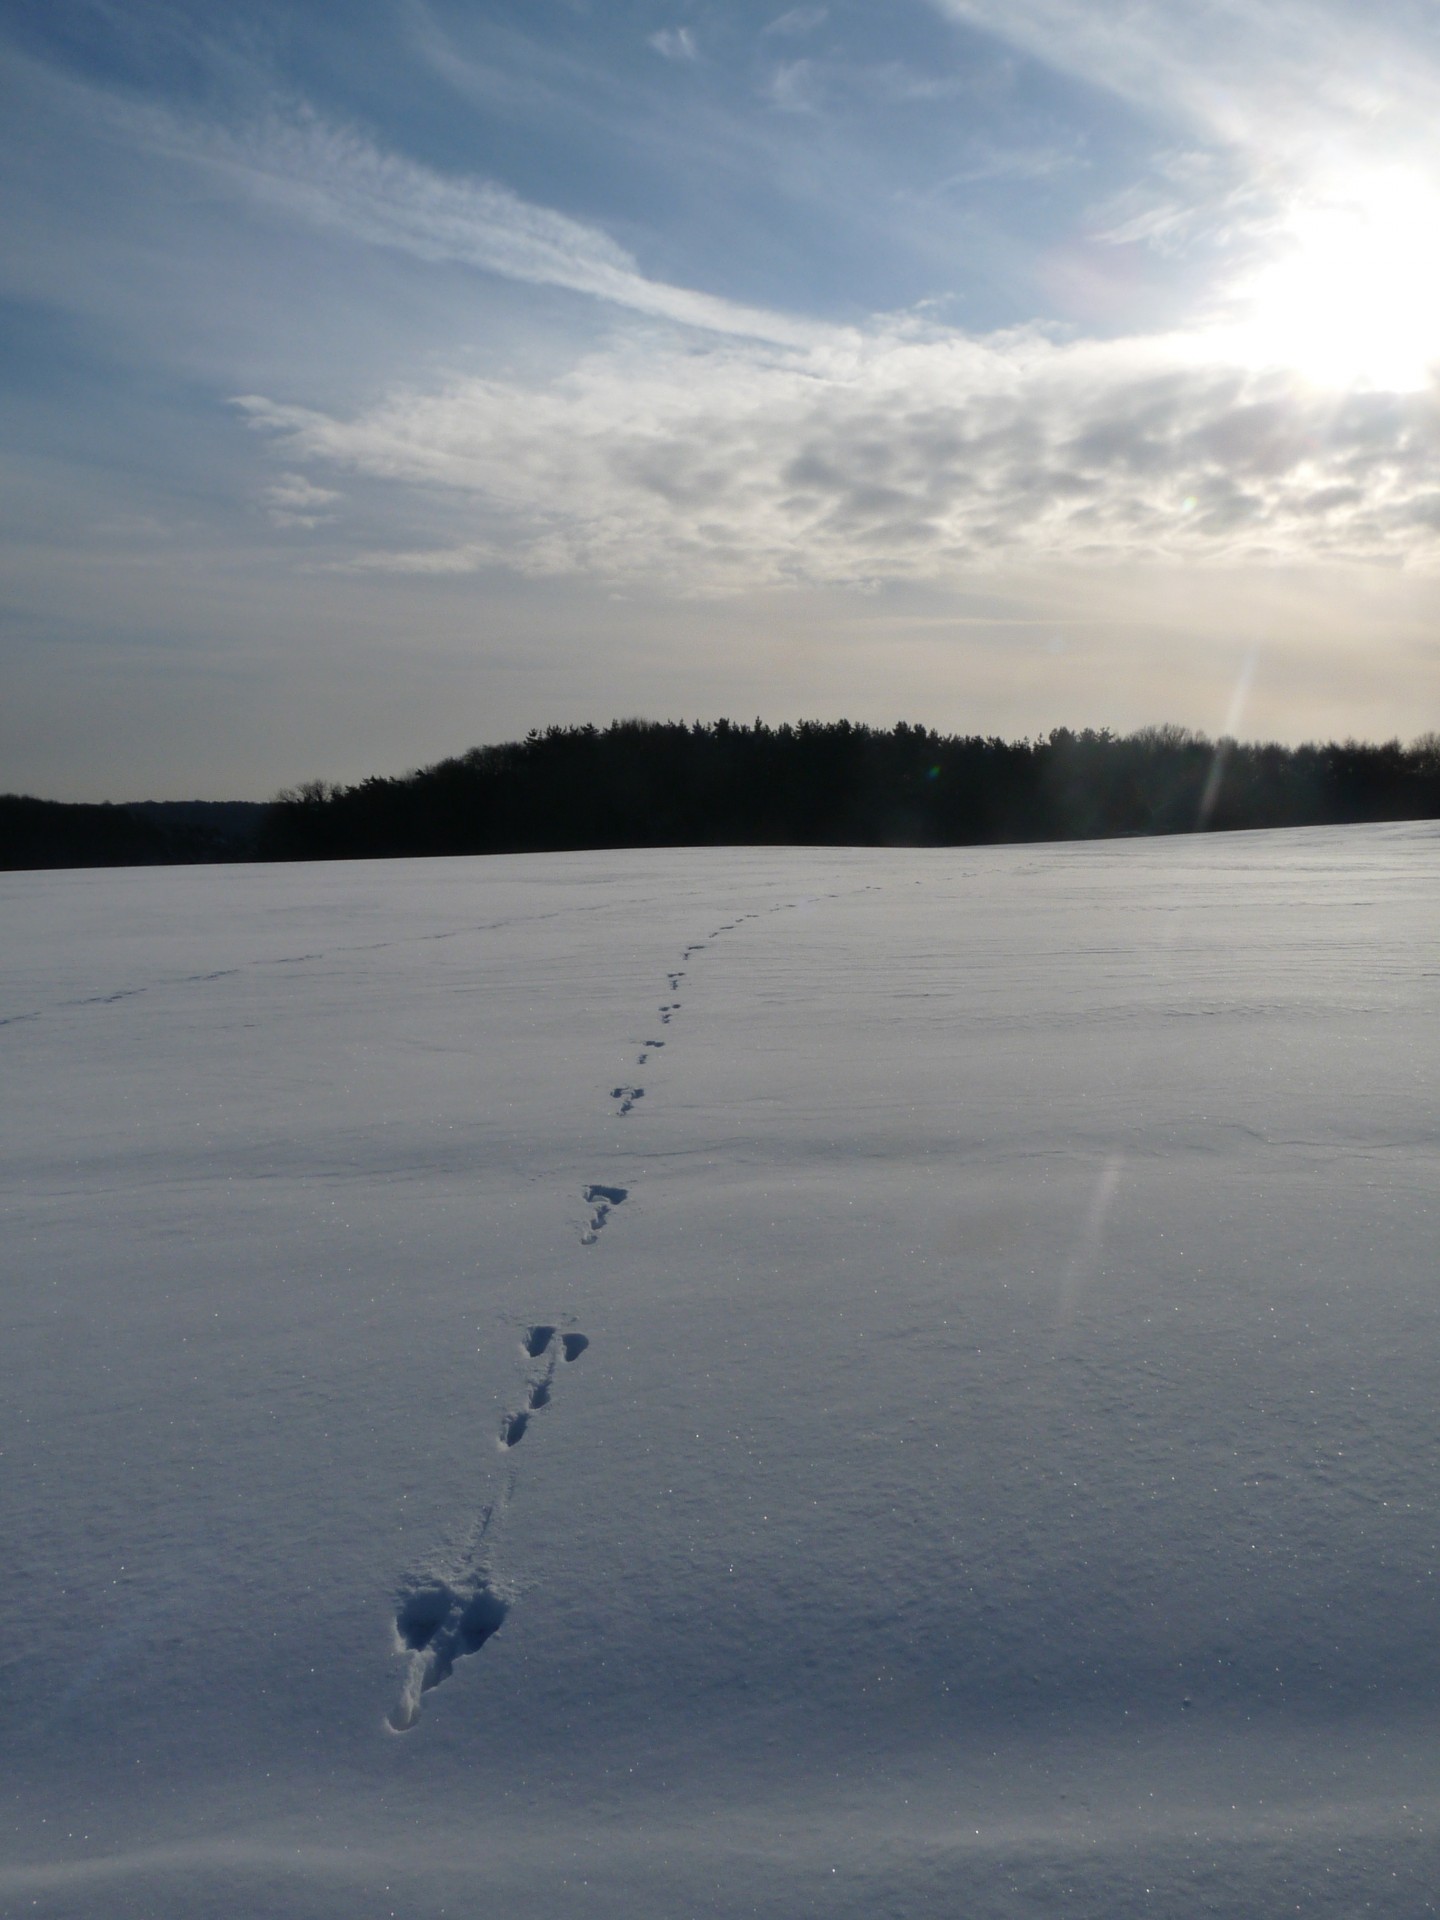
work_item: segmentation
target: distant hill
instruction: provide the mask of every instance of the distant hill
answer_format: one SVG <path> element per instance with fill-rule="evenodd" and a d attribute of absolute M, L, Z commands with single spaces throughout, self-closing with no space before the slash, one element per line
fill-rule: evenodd
<path fill-rule="evenodd" d="M 0 796 L 0 869 L 40 869 L 76 867 L 208 863 L 256 858 L 259 830 L 268 808 L 261 802 L 144 802 L 123 805 L 64 803 L 8 794 Z"/>
<path fill-rule="evenodd" d="M 1350 741 L 1289 747 L 1208 738 L 1172 725 L 1127 734 L 1059 729 L 1034 740 L 942 735 L 919 724 L 880 729 L 843 721 L 745 725 L 722 719 L 708 724 L 619 720 L 607 726 L 554 727 L 394 777 L 372 777 L 348 787 L 315 782 L 280 794 L 272 803 L 159 802 L 97 807 L 0 796 L 0 868 L 458 855 L 671 845 L 769 844 L 942 846 L 1440 818 L 1440 735 L 1428 734 L 1409 745 Z"/>
<path fill-rule="evenodd" d="M 277 797 L 260 829 L 261 856 L 283 859 L 455 854 L 694 844 L 945 845 L 1087 838 L 1440 817 L 1440 737 L 1429 735 L 1410 746 L 1345 742 L 1294 748 L 1211 740 L 1179 727 L 1154 727 L 1121 738 L 1106 730 L 1056 730 L 1036 741 L 947 735 L 904 723 L 886 731 L 843 721 L 786 726 L 628 722 L 534 732 L 522 742 L 483 748 L 394 779 L 372 778 L 350 787 L 307 786 Z"/>

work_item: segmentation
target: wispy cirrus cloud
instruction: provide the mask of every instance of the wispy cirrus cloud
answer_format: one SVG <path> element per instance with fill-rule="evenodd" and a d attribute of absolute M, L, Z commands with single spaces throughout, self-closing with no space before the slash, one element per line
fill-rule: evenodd
<path fill-rule="evenodd" d="M 1121 96 L 1145 113 L 1180 114 L 1194 129 L 1216 139 L 1269 151 L 1322 125 L 1333 135 L 1338 121 L 1393 132 L 1398 120 L 1432 116 L 1440 96 L 1436 52 L 1402 22 L 1348 0 L 1275 0 L 1261 8 L 1242 0 L 1142 0 L 1124 7 L 1098 7 L 1085 0 L 931 0 L 940 13 L 993 34 L 1045 63 Z"/>
<path fill-rule="evenodd" d="M 770 105 L 785 113 L 814 114 L 820 110 L 823 90 L 815 63 L 803 58 L 778 63 L 765 74 L 761 87 L 762 95 Z"/>
<path fill-rule="evenodd" d="M 303 109 L 247 127 L 199 127 L 156 112 L 142 118 L 144 137 L 302 223 L 341 231 L 364 243 L 582 294 L 664 326 L 627 341 L 621 332 L 545 389 L 490 377 L 403 388 L 349 416 L 252 395 L 241 403 L 290 464 L 266 496 L 273 523 L 334 542 L 337 473 L 380 483 L 364 564 L 411 572 L 475 571 L 495 564 L 705 593 L 902 580 L 953 581 L 998 563 L 1058 558 L 1113 565 L 1139 559 L 1430 562 L 1440 518 L 1440 435 L 1430 394 L 1335 396 L 1230 363 L 1200 335 L 1063 344 L 1037 330 L 981 340 L 902 318 L 844 330 L 653 279 L 601 228 L 531 202 L 488 180 L 441 174 Z M 1067 0 L 1016 0 L 1019 27 L 1070 22 L 1076 67 L 1092 33 Z M 1178 150 L 1166 162 L 1177 191 L 1217 192 L 1224 175 L 1201 149 Z M 384 538 L 386 486 L 433 506 L 436 538 L 422 547 L 400 532 L 416 515 L 397 511 Z M 1126 16 L 1127 73 L 1140 73 L 1161 6 Z M 1158 235 L 1142 208 L 1116 207 L 1115 236 Z M 984 13 L 989 0 L 943 0 L 955 12 Z M 1092 29 L 1104 50 L 1118 46 L 1114 23 Z M 800 83 L 813 69 L 800 60 L 783 69 Z"/>
<path fill-rule="evenodd" d="M 288 463 L 266 500 L 274 524 L 335 542 L 336 475 L 349 473 L 379 484 L 367 501 L 367 564 L 412 572 L 475 571 L 493 565 L 717 594 L 783 585 L 956 580 L 1004 561 L 1074 560 L 1111 565 L 1143 560 L 1430 562 L 1440 518 L 1440 438 L 1431 394 L 1328 396 L 1287 374 L 1250 372 L 1201 335 L 1063 343 L 1035 330 L 981 340 L 902 317 L 847 329 L 771 312 L 652 278 L 603 229 L 526 200 L 491 181 L 441 174 L 303 109 L 247 127 L 203 128 L 151 113 L 143 136 L 299 222 L 344 232 L 365 243 L 579 293 L 665 326 L 618 330 L 545 389 L 491 377 L 394 388 L 382 402 L 345 414 L 252 395 L 241 403 Z M 424 546 L 402 532 L 416 513 L 384 511 L 385 489 L 426 499 L 436 536 Z M 1170 168 L 1178 188 L 1216 185 L 1205 154 L 1178 151 Z M 1023 17 L 1059 18 L 1066 0 L 1016 0 Z"/>
<path fill-rule="evenodd" d="M 763 36 L 801 37 L 813 31 L 825 22 L 828 17 L 828 7 L 821 5 L 802 5 L 786 10 L 768 22 L 762 30 Z"/>
<path fill-rule="evenodd" d="M 686 26 L 663 29 L 649 36 L 647 43 L 664 58 L 680 62 L 695 62 L 700 55 L 693 31 Z"/>
<path fill-rule="evenodd" d="M 461 264 L 530 284 L 553 286 L 600 299 L 636 313 L 709 332 L 748 337 L 803 348 L 838 337 L 838 330 L 801 317 L 777 313 L 646 276 L 633 256 L 600 228 L 529 201 L 493 181 L 445 174 L 382 148 L 358 131 L 334 126 L 306 108 L 236 128 L 189 122 L 167 112 L 115 108 L 134 136 L 174 157 L 223 175 L 235 190 L 308 224 L 429 261 Z"/>
<path fill-rule="evenodd" d="M 1137 246 L 1172 265 L 1187 260 L 1219 267 L 1219 296 L 1292 248 L 1298 230 L 1359 202 L 1362 223 L 1386 196 L 1385 178 L 1406 179 L 1413 197 L 1440 203 L 1440 30 L 1415 7 L 1376 11 L 1353 0 L 1279 0 L 1260 8 L 1241 0 L 1138 0 L 1121 8 L 1071 0 L 930 0 L 938 14 L 982 31 L 1066 76 L 1117 97 L 1162 138 L 1145 167 L 1090 206 L 1089 242 L 1115 247 Z M 1427 249 L 1433 217 L 1416 224 L 1414 248 Z"/>
<path fill-rule="evenodd" d="M 1052 178 L 1059 174 L 1083 170 L 1087 164 L 1085 155 L 1076 144 L 1060 145 L 1005 146 L 984 140 L 975 140 L 965 158 L 965 162 L 938 183 L 935 191 L 944 192 L 956 187 L 1001 180 L 1029 181 Z"/>

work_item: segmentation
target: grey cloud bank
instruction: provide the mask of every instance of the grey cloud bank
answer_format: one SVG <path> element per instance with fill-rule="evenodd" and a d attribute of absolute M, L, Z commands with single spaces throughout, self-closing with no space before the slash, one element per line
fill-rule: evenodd
<path fill-rule="evenodd" d="M 590 573 L 614 582 L 656 581 L 681 594 L 797 584 L 862 585 L 880 580 L 957 581 L 1024 558 L 1036 562 L 1383 560 L 1430 568 L 1440 516 L 1440 415 L 1431 394 L 1330 396 L 1284 376 L 1203 366 L 1138 368 L 1144 348 L 1056 348 L 1036 340 L 1007 349 L 959 340 L 888 340 L 843 356 L 788 360 L 680 348 L 594 357 L 542 391 L 471 379 L 430 394 L 400 394 L 347 421 L 253 397 L 242 403 L 253 421 L 276 436 L 286 458 L 441 492 L 452 516 L 470 499 L 487 528 L 468 543 L 361 555 L 363 564 L 413 570 L 511 565 L 523 572 Z"/>

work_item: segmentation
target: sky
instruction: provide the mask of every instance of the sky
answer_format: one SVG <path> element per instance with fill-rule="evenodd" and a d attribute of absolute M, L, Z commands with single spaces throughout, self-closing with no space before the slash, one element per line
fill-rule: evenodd
<path fill-rule="evenodd" d="M 1376 17 L 1349 1 L 838 0 L 787 7 L 733 0 L 247 0 L 0 0 L 0 788 L 67 799 L 264 798 L 287 783 L 398 771 L 536 727 L 623 717 L 850 718 L 1006 735 L 1171 722 L 1253 738 L 1408 737 L 1440 726 L 1440 406 L 1440 8 L 1394 0 Z"/>

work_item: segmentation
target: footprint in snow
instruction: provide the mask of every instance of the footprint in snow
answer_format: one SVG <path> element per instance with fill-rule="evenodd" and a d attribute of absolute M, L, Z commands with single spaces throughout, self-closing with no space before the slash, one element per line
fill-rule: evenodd
<path fill-rule="evenodd" d="M 397 1733 L 409 1732 L 420 1718 L 423 1696 L 448 1679 L 458 1661 L 477 1653 L 505 1622 L 510 1605 L 478 1557 L 478 1540 L 467 1565 L 454 1575 L 420 1574 L 406 1582 L 398 1597 L 394 1622 L 395 1650 L 408 1658 L 400 1699 L 389 1717 L 389 1726 Z M 482 1518 L 478 1538 L 482 1542 L 494 1510 L 489 1508 Z"/>
<path fill-rule="evenodd" d="M 592 1245 L 605 1225 L 612 1211 L 620 1206 L 628 1197 L 628 1188 L 590 1184 L 583 1191 L 583 1199 L 592 1210 L 587 1229 L 581 1235 L 582 1245 Z"/>
<path fill-rule="evenodd" d="M 528 1359 L 545 1361 L 543 1368 L 528 1379 L 523 1408 L 503 1415 L 497 1441 L 502 1451 L 510 1451 L 525 1437 L 533 1417 L 551 1405 L 557 1366 L 562 1363 L 568 1366 L 578 1360 L 589 1345 L 589 1339 L 582 1334 L 566 1332 L 556 1339 L 557 1330 L 553 1325 L 542 1324 L 529 1328 L 521 1348 Z"/>

